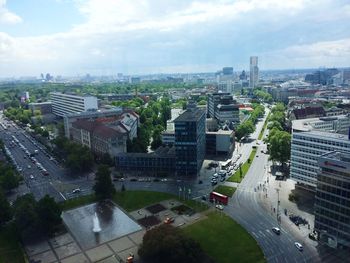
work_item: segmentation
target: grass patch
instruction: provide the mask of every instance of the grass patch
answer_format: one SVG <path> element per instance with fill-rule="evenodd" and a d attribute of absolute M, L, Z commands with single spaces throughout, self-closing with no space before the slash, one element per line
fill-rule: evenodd
<path fill-rule="evenodd" d="M 96 198 L 94 194 L 91 195 L 81 196 L 80 196 L 73 199 L 69 199 L 61 203 L 62 210 L 67 210 L 71 209 L 85 205 L 92 203 L 96 201 Z"/>
<path fill-rule="evenodd" d="M 179 200 L 179 201 L 193 209 L 197 212 L 201 212 L 207 210 L 208 206 L 200 203 L 194 200 L 181 200 L 176 196 L 168 193 L 149 191 L 139 191 L 131 191 L 117 192 L 112 199 L 115 203 L 119 205 L 129 212 L 157 203 L 164 200 L 173 199 Z M 62 203 L 62 209 L 67 210 L 92 203 L 97 201 L 95 195 L 89 195 L 85 196 L 82 196 L 72 199 L 67 200 Z"/>
<path fill-rule="evenodd" d="M 254 158 L 257 151 L 256 147 L 255 149 L 254 147 L 251 152 L 248 160 L 242 165 L 241 170 L 241 172 L 239 168 L 231 177 L 229 177 L 227 181 L 231 182 L 235 182 L 240 183 L 248 171 Z M 242 170 L 242 175 L 241 173 Z"/>
<path fill-rule="evenodd" d="M 269 121 L 270 111 L 266 119 L 265 120 L 263 127 L 259 134 L 258 139 L 259 140 L 261 140 L 263 136 L 264 132 L 266 129 L 267 125 Z"/>
<path fill-rule="evenodd" d="M 123 192 L 118 192 L 114 195 L 113 200 L 116 203 L 122 207 L 127 211 L 133 211 L 150 205 L 161 201 L 174 198 L 174 196 L 170 194 L 166 193 L 149 191 L 125 191 Z"/>
<path fill-rule="evenodd" d="M 232 196 L 234 193 L 236 189 L 235 187 L 226 186 L 224 185 L 221 185 L 217 186 L 214 190 L 214 191 L 230 197 L 232 197 Z"/>
<path fill-rule="evenodd" d="M 10 224 L 0 229 L 0 262 L 4 262 L 5 263 L 9 262 L 14 263 L 24 263 L 25 261 L 24 255 L 23 251 L 19 242 L 19 239 L 16 233 L 14 224 Z"/>
<path fill-rule="evenodd" d="M 266 262 L 262 251 L 255 240 L 246 232 L 246 230 L 229 217 L 223 214 L 215 213 L 209 213 L 208 218 L 188 226 L 183 229 L 184 233 L 199 242 L 204 251 L 218 263 L 245 262 L 249 263 L 252 262 Z"/>

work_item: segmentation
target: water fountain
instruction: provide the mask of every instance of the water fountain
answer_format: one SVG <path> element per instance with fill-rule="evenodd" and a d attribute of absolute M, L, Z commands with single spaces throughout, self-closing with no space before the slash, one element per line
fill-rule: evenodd
<path fill-rule="evenodd" d="M 98 233 L 101 231 L 100 223 L 98 217 L 97 218 L 97 213 L 95 212 L 93 219 L 93 232 L 97 234 Z"/>

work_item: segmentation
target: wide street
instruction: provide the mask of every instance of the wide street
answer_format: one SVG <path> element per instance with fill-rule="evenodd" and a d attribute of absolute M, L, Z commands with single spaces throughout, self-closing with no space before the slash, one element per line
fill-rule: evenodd
<path fill-rule="evenodd" d="M 241 157 L 237 162 L 245 162 L 248 158 L 253 146 L 257 146 L 257 153 L 248 172 L 240 184 L 224 211 L 241 225 L 254 237 L 261 247 L 268 262 L 321 262 L 329 262 L 327 253 L 320 257 L 315 245 L 309 242 L 305 242 L 306 237 L 294 230 L 290 224 L 285 223 L 287 217 L 283 217 L 280 226 L 276 219 L 276 214 L 273 210 L 276 206 L 269 208 L 270 202 L 262 190 L 264 183 L 267 179 L 267 173 L 268 155 L 262 152 L 266 152 L 266 145 L 261 141 L 256 141 L 269 111 L 266 107 L 266 113 L 264 118 L 258 122 L 256 130 L 243 145 L 236 144 L 236 149 L 233 154 L 233 159 L 241 153 Z M 0 118 L 0 121 L 6 124 L 7 129 L 0 128 L 0 137 L 3 141 L 22 170 L 22 173 L 27 190 L 22 185 L 16 193 L 20 195 L 31 191 L 38 200 L 47 194 L 59 201 L 91 193 L 94 182 L 93 177 L 72 177 L 46 152 L 45 148 L 36 141 L 25 131 L 13 123 Z M 124 182 L 116 181 L 115 186 L 120 189 L 123 183 L 127 190 L 145 190 L 166 192 L 175 194 L 185 198 L 198 199 L 212 191 L 213 187 L 210 182 L 210 177 L 214 170 L 207 170 L 206 176 L 202 176 L 197 179 L 188 180 L 169 178 L 167 180 L 155 182 L 151 179 L 132 181 L 127 177 Z M 50 174 L 45 176 L 25 153 L 26 150 L 33 154 L 37 149 L 36 159 Z M 300 242 L 304 247 L 304 251 L 299 252 L 293 242 Z M 281 227 L 281 235 L 277 235 L 271 231 L 272 227 Z M 74 187 L 80 188 L 80 193 L 71 193 Z M 13 135 L 19 141 L 12 146 Z M 70 188 L 62 187 L 62 185 L 70 185 Z M 233 183 L 225 182 L 223 184 L 229 185 Z M 202 183 L 198 184 L 200 179 Z"/>

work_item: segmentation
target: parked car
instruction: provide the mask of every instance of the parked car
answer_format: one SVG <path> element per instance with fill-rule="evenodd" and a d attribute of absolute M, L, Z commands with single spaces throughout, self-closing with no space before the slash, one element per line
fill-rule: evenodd
<path fill-rule="evenodd" d="M 223 210 L 224 208 L 224 206 L 219 204 L 214 207 L 220 210 Z"/>
<path fill-rule="evenodd" d="M 170 224 L 174 222 L 174 218 L 171 217 L 167 217 L 164 221 L 165 224 Z"/>

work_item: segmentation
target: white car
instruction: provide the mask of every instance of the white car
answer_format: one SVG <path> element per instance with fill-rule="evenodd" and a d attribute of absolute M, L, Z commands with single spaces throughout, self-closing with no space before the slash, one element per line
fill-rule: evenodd
<path fill-rule="evenodd" d="M 30 179 L 34 179 L 34 176 L 32 175 L 30 175 Z"/>
<path fill-rule="evenodd" d="M 295 242 L 294 244 L 299 251 L 303 251 L 303 247 L 299 242 Z"/>
<path fill-rule="evenodd" d="M 82 191 L 78 188 L 75 189 L 71 192 L 74 193 L 78 193 Z"/>
<path fill-rule="evenodd" d="M 216 205 L 215 207 L 220 210 L 223 210 L 224 208 L 224 206 L 222 205 Z"/>
<path fill-rule="evenodd" d="M 274 227 L 273 226 L 272 231 L 278 235 L 280 235 L 280 231 L 281 232 L 279 228 L 278 227 Z"/>

